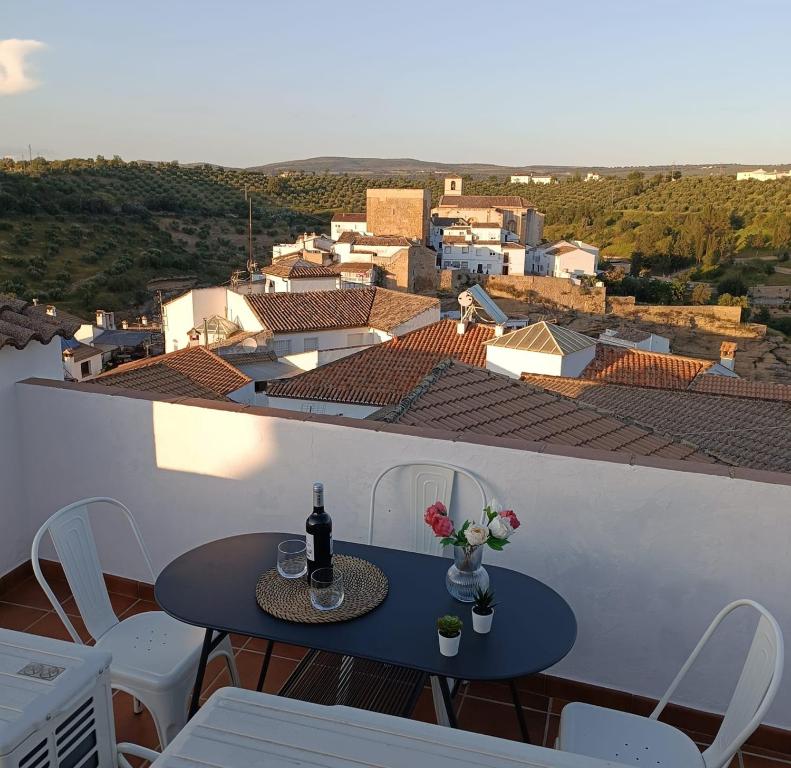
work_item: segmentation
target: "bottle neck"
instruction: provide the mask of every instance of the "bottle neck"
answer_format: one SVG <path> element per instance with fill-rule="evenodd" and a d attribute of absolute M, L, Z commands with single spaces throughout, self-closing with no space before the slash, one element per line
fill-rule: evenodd
<path fill-rule="evenodd" d="M 324 490 L 321 484 L 318 483 L 313 485 L 313 513 L 320 514 L 324 512 Z"/>

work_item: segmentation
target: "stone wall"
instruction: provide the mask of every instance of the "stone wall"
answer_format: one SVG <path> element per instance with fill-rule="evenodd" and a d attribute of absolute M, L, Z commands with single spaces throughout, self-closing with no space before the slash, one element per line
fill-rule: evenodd
<path fill-rule="evenodd" d="M 668 325 L 696 328 L 716 333 L 725 333 L 729 335 L 750 337 L 765 336 L 766 326 L 758 324 L 740 323 L 742 308 L 738 307 L 707 305 L 651 305 L 636 304 L 634 297 L 618 297 L 607 297 L 606 310 L 608 315 Z"/>
<path fill-rule="evenodd" d="M 606 288 L 592 288 L 576 285 L 567 279 L 532 275 L 482 275 L 464 270 L 440 270 L 439 289 L 447 292 L 458 293 L 473 283 L 479 283 L 492 297 L 511 298 L 538 305 L 567 310 L 576 310 L 592 314 L 605 314 Z"/>
<path fill-rule="evenodd" d="M 413 246 L 403 249 L 390 259 L 379 259 L 372 257 L 374 262 L 381 268 L 382 277 L 379 283 L 382 287 L 416 293 L 435 293 L 437 286 L 436 253 L 432 250 L 423 246 Z"/>

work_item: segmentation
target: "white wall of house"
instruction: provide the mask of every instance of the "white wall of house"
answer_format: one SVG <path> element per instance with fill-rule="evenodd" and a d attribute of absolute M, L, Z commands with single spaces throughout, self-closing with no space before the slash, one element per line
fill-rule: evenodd
<path fill-rule="evenodd" d="M 225 296 L 225 317 L 233 322 L 241 329 L 247 331 L 259 331 L 264 330 L 262 323 L 250 307 L 244 296 L 239 294 L 227 288 Z"/>
<path fill-rule="evenodd" d="M 275 275 L 266 275 L 267 285 L 267 292 L 273 292 L 277 293 L 288 292 L 294 293 L 316 291 L 324 291 L 335 290 L 339 288 L 340 278 L 337 276 L 333 276 L 317 278 L 301 278 L 295 279 L 285 278 Z"/>
<path fill-rule="evenodd" d="M 767 474 L 761 483 L 749 471 L 724 472 L 696 465 L 595 453 L 596 458 L 580 458 L 578 449 L 546 446 L 539 452 L 497 444 L 428 438 L 383 425 L 325 422 L 318 415 L 304 421 L 279 417 L 274 411 L 251 409 L 239 412 L 97 393 L 75 385 L 52 386 L 17 384 L 23 472 L 8 478 L 6 488 L 26 501 L 27 516 L 14 516 L 17 559 L 24 557 L 34 531 L 52 511 L 78 498 L 105 493 L 128 503 L 150 548 L 157 571 L 184 551 L 211 540 L 244 532 L 267 530 L 301 532 L 309 506 L 311 482 L 323 479 L 338 539 L 366 540 L 370 486 L 380 471 L 405 459 L 448 462 L 474 471 L 497 500 L 516 509 L 524 524 L 502 553 L 487 552 L 483 562 L 520 570 L 552 586 L 570 603 L 578 622 L 578 637 L 573 651 L 550 672 L 655 698 L 663 692 L 716 612 L 731 599 L 749 597 L 764 603 L 777 617 L 786 636 L 791 638 L 790 567 L 787 538 L 791 493 L 786 476 Z M 698 661 L 674 700 L 711 711 L 723 711 L 746 651 L 746 626 L 735 617 Z M 107 570 L 133 579 L 147 576 L 122 522 L 99 509 L 94 517 L 102 560 Z M 387 482 L 383 492 L 375 542 L 396 547 L 409 548 L 415 524 L 404 503 L 404 485 Z M 791 728 L 791 675 L 786 675 L 766 722 Z M 79 458 L 64 448 L 63 434 L 82 447 Z M 457 497 L 473 499 L 463 482 Z M 134 458 L 119 465 L 119 455 Z M 474 502 L 465 512 L 477 515 Z"/>
<path fill-rule="evenodd" d="M 20 350 L 6 346 L 0 349 L 0 520 L 2 524 L 0 535 L 0 574 L 6 573 L 29 558 L 31 539 L 26 530 L 28 526 L 26 501 L 22 487 L 23 464 L 21 460 L 21 450 L 22 431 L 31 428 L 30 424 L 19 417 L 16 382 L 32 376 L 62 380 L 64 372 L 61 353 L 60 337 L 56 337 L 47 345 L 33 341 Z M 29 468 L 34 474 L 35 482 L 43 483 L 50 482 L 52 478 L 48 467 L 41 464 Z M 65 449 L 69 436 L 62 433 L 59 439 L 61 450 Z"/>
<path fill-rule="evenodd" d="M 103 363 L 102 360 L 102 352 L 98 349 L 96 355 L 76 362 L 67 356 L 63 356 L 63 368 L 75 381 L 80 381 L 97 375 L 102 372 Z"/>
<path fill-rule="evenodd" d="M 280 361 L 293 365 L 303 371 L 308 371 L 335 361 L 364 350 L 372 346 L 367 344 L 360 346 L 318 350 L 309 352 L 297 353 L 282 357 Z"/>
<path fill-rule="evenodd" d="M 367 234 L 367 222 L 351 222 L 346 221 L 342 222 L 331 222 L 331 236 L 333 240 L 338 240 L 343 233 L 343 232 L 350 231 L 362 234 Z"/>
<path fill-rule="evenodd" d="M 185 348 L 190 344 L 188 334 L 191 329 L 214 315 L 225 316 L 226 312 L 226 295 L 227 291 L 225 287 L 212 287 L 210 288 L 194 289 L 183 295 L 163 305 L 163 330 L 166 353 Z"/>
<path fill-rule="evenodd" d="M 527 373 L 571 377 L 577 377 L 592 360 L 595 355 L 595 345 L 575 352 L 563 355 L 515 349 L 488 344 L 486 348 L 486 366 L 489 370 L 519 379 L 522 373 Z"/>
<path fill-rule="evenodd" d="M 551 268 L 551 274 L 556 277 L 566 277 L 584 275 L 595 275 L 598 264 L 598 255 L 590 252 L 581 248 L 580 248 L 560 254 L 554 255 L 549 253 L 549 257 Z"/>
<path fill-rule="evenodd" d="M 347 347 L 358 347 L 367 346 L 392 337 L 367 327 L 340 329 L 294 333 L 278 333 L 274 335 L 272 343 L 274 350 L 278 357 L 295 355 L 316 350 L 326 350 Z"/>
<path fill-rule="evenodd" d="M 511 183 L 528 184 L 532 183 L 537 184 L 551 184 L 553 180 L 552 176 L 514 175 L 512 175 L 510 179 Z"/>

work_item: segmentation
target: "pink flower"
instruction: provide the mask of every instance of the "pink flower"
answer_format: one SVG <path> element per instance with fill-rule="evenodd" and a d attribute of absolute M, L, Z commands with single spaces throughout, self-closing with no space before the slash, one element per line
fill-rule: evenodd
<path fill-rule="evenodd" d="M 452 521 L 445 515 L 437 515 L 431 524 L 432 529 L 435 535 L 442 538 L 450 536 L 453 532 L 454 527 Z"/>
<path fill-rule="evenodd" d="M 447 515 L 447 509 L 444 504 L 440 501 L 436 501 L 438 502 L 435 502 L 434 506 L 441 515 Z"/>
<path fill-rule="evenodd" d="M 510 525 L 513 530 L 516 530 L 521 524 L 519 520 L 513 510 L 503 510 L 499 512 L 500 517 L 506 518 Z"/>
<path fill-rule="evenodd" d="M 433 525 L 435 519 L 438 517 L 447 515 L 447 510 L 443 503 L 439 501 L 425 509 L 424 520 L 429 526 Z"/>

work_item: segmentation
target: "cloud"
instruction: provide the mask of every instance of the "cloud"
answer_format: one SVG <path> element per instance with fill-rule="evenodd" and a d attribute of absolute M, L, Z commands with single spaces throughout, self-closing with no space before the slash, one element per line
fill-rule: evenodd
<path fill-rule="evenodd" d="M 44 42 L 33 40 L 8 39 L 0 41 L 0 96 L 20 93 L 31 90 L 40 84 L 25 72 L 26 63 L 26 57 L 31 53 L 46 47 Z"/>

